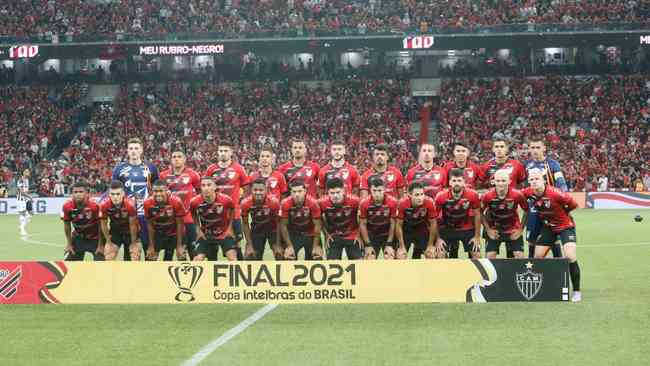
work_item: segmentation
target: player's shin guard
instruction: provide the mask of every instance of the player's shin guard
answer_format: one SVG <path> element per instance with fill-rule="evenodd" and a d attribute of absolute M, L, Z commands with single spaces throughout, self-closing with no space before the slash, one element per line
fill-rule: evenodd
<path fill-rule="evenodd" d="M 570 263 L 569 266 L 570 275 L 573 288 L 573 291 L 580 291 L 580 268 L 577 261 L 576 262 Z"/>
<path fill-rule="evenodd" d="M 533 259 L 535 256 L 535 244 L 529 243 L 529 247 L 528 256 L 529 259 Z"/>

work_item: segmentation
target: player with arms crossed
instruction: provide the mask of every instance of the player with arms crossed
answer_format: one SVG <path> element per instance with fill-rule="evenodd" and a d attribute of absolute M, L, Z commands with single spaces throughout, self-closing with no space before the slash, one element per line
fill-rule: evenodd
<path fill-rule="evenodd" d="M 100 204 L 100 218 L 101 230 L 105 240 L 105 247 L 104 252 L 106 260 L 115 260 L 121 247 L 123 247 L 124 252 L 123 256 L 124 260 L 140 260 L 140 249 L 142 245 L 139 241 L 137 211 L 133 202 L 126 197 L 123 187 L 123 184 L 119 181 L 113 181 L 110 186 L 109 191 L 109 197 L 105 198 Z"/>
<path fill-rule="evenodd" d="M 127 196 L 135 202 L 136 206 L 140 230 L 140 237 L 143 247 L 143 251 L 146 253 L 144 246 L 148 244 L 148 227 L 145 220 L 144 213 L 144 201 L 150 196 L 153 182 L 159 179 L 158 169 L 152 163 L 144 162 L 142 158 L 143 152 L 143 146 L 142 141 L 138 138 L 130 138 L 127 143 L 128 160 L 117 165 L 113 170 L 112 175 L 112 179 L 122 182 Z"/>
<path fill-rule="evenodd" d="M 482 219 L 486 241 L 486 257 L 489 259 L 496 259 L 501 243 L 505 242 L 508 251 L 513 252 L 515 258 L 524 258 L 523 245 L 523 228 L 526 224 L 528 213 L 528 204 L 526 199 L 523 194 L 519 191 L 510 187 L 510 177 L 508 171 L 500 170 L 494 174 L 495 187 L 486 192 L 481 199 L 483 212 Z M 523 218 L 520 222 L 518 207 L 524 212 Z"/>
<path fill-rule="evenodd" d="M 385 193 L 385 185 L 383 179 L 378 177 L 370 178 L 369 187 L 370 195 L 360 201 L 359 208 L 359 226 L 361 237 L 364 242 L 364 259 L 376 259 L 383 249 L 384 259 L 395 259 L 395 252 L 394 243 L 398 201 Z"/>
<path fill-rule="evenodd" d="M 232 144 L 226 141 L 220 141 L 217 148 L 218 162 L 209 166 L 205 175 L 213 177 L 217 185 L 217 192 L 230 196 L 235 207 L 233 222 L 233 227 L 236 243 L 237 258 L 242 261 L 243 257 L 239 243 L 242 238 L 240 201 L 242 188 L 249 184 L 249 179 L 243 167 L 239 164 L 233 161 L 233 148 Z"/>
<path fill-rule="evenodd" d="M 431 259 L 435 257 L 440 258 L 444 257 L 444 248 L 436 242 L 438 232 L 436 218 L 438 214 L 433 201 L 430 197 L 426 196 L 424 186 L 418 182 L 409 184 L 408 195 L 400 200 L 399 204 L 395 229 L 395 233 L 399 244 L 396 255 L 397 259 L 406 259 L 407 254 L 412 244 L 414 245 L 412 259 L 420 259 L 423 254 L 427 258 Z M 434 242 L 437 244 L 434 251 Z"/>
<path fill-rule="evenodd" d="M 528 179 L 530 186 L 522 191 L 524 195 L 535 208 L 543 225 L 539 236 L 536 241 L 535 258 L 545 258 L 549 250 L 559 238 L 562 243 L 565 255 L 569 260 L 569 269 L 573 290 L 572 302 L 581 302 L 580 281 L 580 268 L 578 264 L 576 246 L 576 232 L 574 220 L 570 215 L 571 211 L 578 207 L 577 203 L 569 193 L 563 192 L 555 187 L 547 186 L 545 177 L 543 172 L 539 170 L 530 170 Z"/>
<path fill-rule="evenodd" d="M 466 188 L 464 180 L 465 174 L 462 169 L 456 168 L 450 171 L 450 188 L 442 191 L 436 196 L 435 201 L 436 208 L 439 212 L 438 224 L 439 232 L 439 242 L 446 247 L 449 254 L 449 258 L 458 258 L 459 242 L 462 242 L 463 247 L 469 258 L 477 259 L 481 257 L 480 248 L 481 219 L 480 200 L 478 193 L 471 189 Z"/>
<path fill-rule="evenodd" d="M 91 253 L 95 261 L 104 261 L 103 246 L 100 242 L 99 226 L 99 207 L 96 202 L 89 197 L 89 186 L 86 182 L 80 181 L 72 185 L 72 198 L 63 205 L 61 217 L 64 222 L 64 228 L 67 244 L 65 248 L 65 261 L 82 261 L 86 252 Z"/>
<path fill-rule="evenodd" d="M 284 255 L 279 236 L 278 224 L 280 204 L 273 194 L 268 192 L 268 180 L 261 178 L 257 178 L 251 185 L 251 194 L 243 199 L 241 204 L 243 231 L 246 242 L 245 259 L 262 260 L 267 242 L 269 243 L 275 259 L 279 260 L 283 259 Z"/>
<path fill-rule="evenodd" d="M 278 169 L 285 177 L 286 182 L 289 183 L 296 179 L 303 180 L 307 190 L 307 194 L 315 198 L 318 197 L 318 186 L 317 181 L 320 169 L 319 165 L 306 159 L 307 153 L 306 141 L 302 139 L 292 139 L 290 147 L 291 149 L 292 160 L 281 165 Z"/>
<path fill-rule="evenodd" d="M 359 238 L 358 212 L 359 200 L 357 197 L 345 193 L 344 183 L 342 179 L 338 178 L 331 178 L 327 184 L 327 196 L 323 197 L 318 201 L 323 218 L 322 230 L 324 235 L 327 248 L 327 259 L 331 259 L 340 260 L 344 249 L 348 259 L 353 260 L 362 258 L 363 245 Z"/>
<path fill-rule="evenodd" d="M 560 166 L 559 162 L 546 156 L 546 146 L 543 138 L 534 138 L 529 141 L 529 149 L 532 159 L 526 162 L 525 166 L 528 172 L 534 169 L 540 169 L 545 175 L 547 185 L 557 188 L 564 192 L 568 192 L 568 187 Z M 539 235 L 542 225 L 535 210 L 534 206 L 531 205 L 527 225 L 527 241 L 529 245 L 529 258 L 533 258 L 535 251 L 535 240 Z M 551 247 L 553 256 L 557 258 L 562 257 L 562 252 L 560 244 L 556 243 Z"/>
<path fill-rule="evenodd" d="M 288 189 L 286 179 L 283 173 L 279 171 L 274 171 L 272 165 L 274 154 L 273 149 L 265 147 L 261 149 L 259 157 L 259 170 L 251 174 L 249 178 L 251 182 L 261 179 L 266 183 L 268 193 L 278 200 L 282 199 L 286 196 Z"/>
<path fill-rule="evenodd" d="M 509 158 L 509 151 L 510 147 L 505 137 L 497 136 L 492 140 L 492 150 L 494 154 L 494 158 L 480 166 L 480 174 L 479 178 L 485 187 L 489 188 L 494 187 L 494 174 L 499 170 L 504 170 L 509 172 L 510 180 L 510 187 L 515 188 L 519 187 L 526 182 L 526 171 L 523 165 L 517 160 Z"/>
<path fill-rule="evenodd" d="M 415 182 L 420 183 L 424 188 L 426 195 L 431 198 L 435 198 L 436 194 L 444 188 L 447 184 L 447 177 L 445 169 L 435 165 L 434 160 L 436 156 L 436 151 L 434 145 L 428 144 L 421 145 L 418 159 L 419 163 L 410 169 L 407 174 L 406 181 L 409 185 Z"/>
<path fill-rule="evenodd" d="M 389 150 L 387 145 L 383 144 L 379 144 L 374 147 L 373 152 L 373 162 L 372 167 L 367 170 L 361 177 L 361 194 L 360 198 L 363 199 L 369 196 L 369 182 L 374 178 L 379 178 L 383 180 L 385 194 L 399 200 L 402 197 L 405 184 L 402 174 L 395 166 L 388 165 L 389 155 Z"/>
<path fill-rule="evenodd" d="M 357 170 L 355 167 L 345 160 L 346 152 L 346 147 L 342 141 L 336 140 L 330 146 L 331 159 L 329 163 L 322 167 L 319 172 L 319 181 L 320 195 L 321 197 L 327 195 L 326 187 L 328 182 L 335 178 L 340 178 L 344 183 L 345 193 L 348 194 L 358 195 L 359 193 L 360 178 Z"/>
<path fill-rule="evenodd" d="M 470 189 L 476 189 L 478 180 L 480 173 L 480 167 L 469 160 L 470 154 L 470 150 L 468 145 L 459 141 L 453 142 L 453 154 L 454 160 L 446 163 L 444 167 L 447 177 L 449 177 L 449 172 L 453 169 L 462 169 L 464 172 L 465 182 L 465 186 Z"/>
<path fill-rule="evenodd" d="M 321 211 L 318 202 L 311 196 L 307 195 L 307 193 L 304 181 L 296 179 L 290 182 L 290 196 L 286 198 L 282 201 L 279 215 L 280 217 L 280 233 L 285 246 L 285 259 L 293 260 L 297 259 L 298 252 L 304 248 L 304 260 L 323 259 L 323 249 L 320 243 L 321 221 Z"/>
<path fill-rule="evenodd" d="M 190 204 L 190 208 L 196 227 L 196 235 L 197 239 L 194 260 L 201 261 L 206 259 L 216 261 L 218 256 L 218 249 L 221 248 L 223 255 L 230 261 L 234 261 L 238 259 L 238 255 L 237 251 L 238 245 L 235 238 L 233 224 L 235 213 L 235 205 L 230 196 L 218 192 L 216 183 L 214 178 L 208 176 L 201 179 L 201 194 L 193 198 Z"/>
<path fill-rule="evenodd" d="M 164 181 L 167 185 L 168 190 L 181 199 L 188 212 L 184 219 L 185 229 L 185 234 L 184 239 L 186 248 L 189 254 L 189 258 L 194 258 L 193 245 L 196 239 L 195 235 L 196 231 L 195 225 L 189 210 L 189 205 L 191 200 L 200 190 L 200 175 L 194 170 L 186 166 L 186 156 L 184 152 L 177 150 L 172 152 L 171 161 L 171 167 L 165 170 L 160 173 L 160 179 Z"/>
<path fill-rule="evenodd" d="M 146 260 L 154 261 L 158 259 L 160 251 L 164 249 L 164 261 L 172 261 L 175 247 L 178 260 L 185 260 L 184 239 L 184 218 L 187 214 L 187 210 L 180 198 L 168 192 L 166 182 L 159 180 L 153 183 L 153 196 L 145 200 L 144 205 L 145 217 L 147 220 L 149 240 Z"/>

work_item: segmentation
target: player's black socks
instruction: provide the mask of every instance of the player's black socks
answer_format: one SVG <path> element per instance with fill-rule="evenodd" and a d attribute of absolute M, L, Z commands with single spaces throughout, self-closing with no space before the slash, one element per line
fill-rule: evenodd
<path fill-rule="evenodd" d="M 556 243 L 557 244 L 552 245 L 552 253 L 554 258 L 560 258 L 563 256 L 561 246 Z"/>
<path fill-rule="evenodd" d="M 573 291 L 580 291 L 580 268 L 577 261 L 576 262 L 570 263 L 569 264 L 569 268 L 571 280 L 573 287 Z"/>
<path fill-rule="evenodd" d="M 514 252 L 511 250 L 507 249 L 507 258 L 514 258 Z"/>
<path fill-rule="evenodd" d="M 237 260 L 240 261 L 244 260 L 244 258 L 242 250 L 240 246 L 237 246 L 236 249 L 237 256 Z"/>
<path fill-rule="evenodd" d="M 528 258 L 531 259 L 533 259 L 535 256 L 535 244 L 529 244 Z"/>

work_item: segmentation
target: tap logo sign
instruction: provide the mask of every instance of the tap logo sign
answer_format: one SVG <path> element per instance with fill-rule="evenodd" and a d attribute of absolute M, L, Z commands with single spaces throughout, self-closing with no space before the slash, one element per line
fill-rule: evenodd
<path fill-rule="evenodd" d="M 39 46 L 35 45 L 23 45 L 21 46 L 13 46 L 9 48 L 9 58 L 12 59 L 28 58 L 32 58 L 36 57 L 39 53 Z"/>
<path fill-rule="evenodd" d="M 646 35 L 644 36 L 640 36 L 640 44 L 643 45 L 650 45 L 650 35 Z"/>
<path fill-rule="evenodd" d="M 403 39 L 403 49 L 427 49 L 431 48 L 434 44 L 434 36 L 415 36 L 413 37 L 407 37 Z"/>

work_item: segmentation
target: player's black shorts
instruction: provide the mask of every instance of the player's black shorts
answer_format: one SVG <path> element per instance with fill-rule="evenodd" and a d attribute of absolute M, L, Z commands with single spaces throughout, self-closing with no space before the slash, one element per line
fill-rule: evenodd
<path fill-rule="evenodd" d="M 362 250 L 356 240 L 345 239 L 341 238 L 335 238 L 329 245 L 327 251 L 327 259 L 334 260 L 340 260 L 342 257 L 343 250 L 345 250 L 347 258 L 351 260 L 361 259 L 363 256 Z"/>
<path fill-rule="evenodd" d="M 412 257 L 414 259 L 420 259 L 426 250 L 429 238 L 429 234 L 416 235 L 410 234 L 405 233 L 403 237 L 404 239 L 405 248 L 408 253 L 412 244 L 414 247 Z"/>
<path fill-rule="evenodd" d="M 258 233 L 252 233 L 252 244 L 256 254 L 254 258 L 249 258 L 247 259 L 259 260 L 263 260 L 264 253 L 266 246 L 267 241 L 272 249 L 276 244 L 277 232 L 260 232 Z"/>
<path fill-rule="evenodd" d="M 110 234 L 112 243 L 119 247 L 124 246 L 125 248 L 131 245 L 131 238 L 130 233 L 125 233 L 121 232 L 111 231 Z"/>
<path fill-rule="evenodd" d="M 90 253 L 93 257 L 95 261 L 103 261 L 105 256 L 96 254 L 95 253 L 98 247 L 98 239 L 87 239 L 79 237 L 74 237 L 72 241 L 72 245 L 75 252 L 74 254 L 70 253 L 66 255 L 65 260 L 68 261 L 83 261 L 86 252 Z"/>
<path fill-rule="evenodd" d="M 394 242 L 388 242 L 388 238 L 387 236 L 383 236 L 375 237 L 369 236 L 370 241 L 369 245 L 372 246 L 377 256 L 386 246 L 392 247 L 394 250 L 396 247 Z"/>
<path fill-rule="evenodd" d="M 557 240 L 560 240 L 563 245 L 571 242 L 576 243 L 577 239 L 575 227 L 566 229 L 558 233 L 554 233 L 549 226 L 544 225 L 536 242 L 536 245 L 543 246 L 553 246 Z"/>
<path fill-rule="evenodd" d="M 208 259 L 212 260 L 216 260 L 217 258 L 219 248 L 220 248 L 224 256 L 228 251 L 237 249 L 237 244 L 234 238 L 230 237 L 227 237 L 223 239 L 215 239 L 197 240 L 195 248 L 195 255 L 201 254 L 205 255 Z"/>
<path fill-rule="evenodd" d="M 155 239 L 154 243 L 156 251 L 166 250 L 167 251 L 172 251 L 176 249 L 177 240 L 176 236 L 170 236 L 158 233 L 155 234 Z"/>
<path fill-rule="evenodd" d="M 304 248 L 304 260 L 313 260 L 312 252 L 313 248 L 314 237 L 312 236 L 306 235 L 302 233 L 294 232 L 289 232 L 289 236 L 292 243 L 295 254 L 297 261 L 298 257 L 299 251 Z"/>
<path fill-rule="evenodd" d="M 485 233 L 484 237 L 486 238 L 486 252 L 495 252 L 499 253 L 500 244 L 505 242 L 507 251 L 513 251 L 511 252 L 519 251 L 523 252 L 524 246 L 523 235 L 517 239 L 513 240 L 510 239 L 510 234 L 503 234 L 499 233 L 498 239 L 490 239 Z"/>
<path fill-rule="evenodd" d="M 440 237 L 447 245 L 447 250 L 449 254 L 455 253 L 457 254 L 461 242 L 463 245 L 464 250 L 468 253 L 472 252 L 472 246 L 469 241 L 474 237 L 474 230 L 468 230 L 460 231 L 448 229 L 441 229 L 440 232 Z"/>

